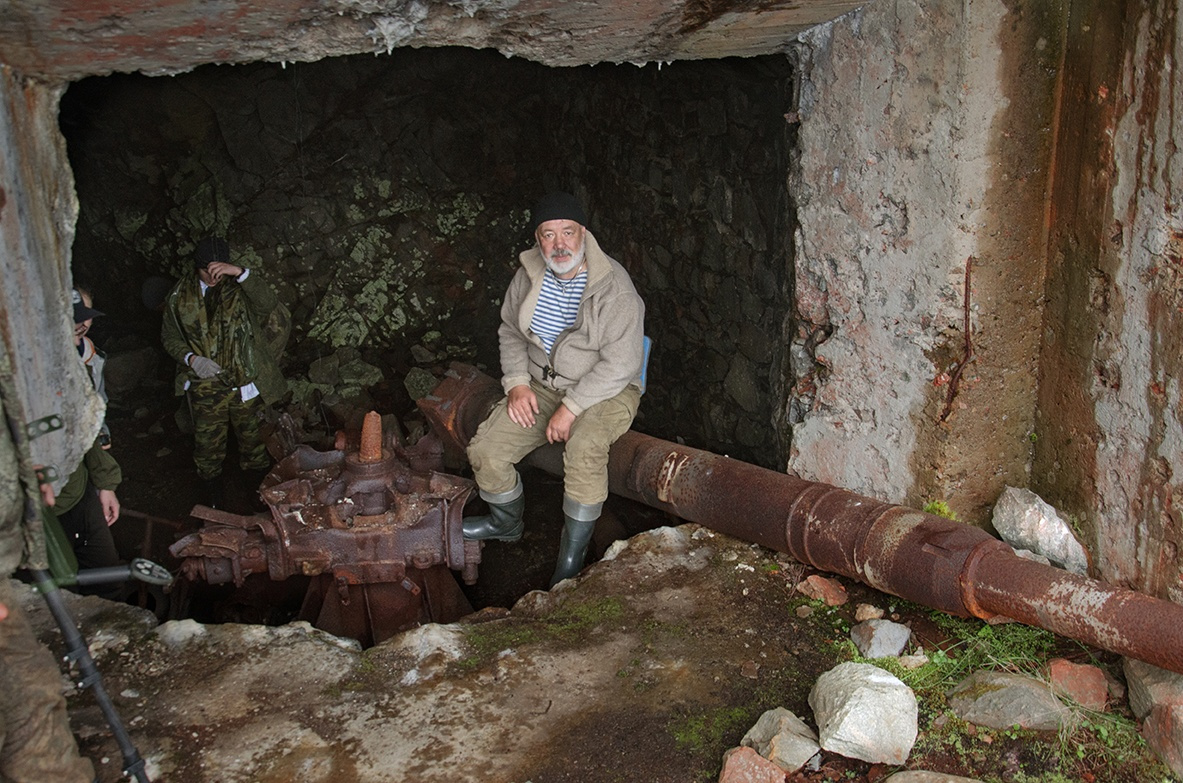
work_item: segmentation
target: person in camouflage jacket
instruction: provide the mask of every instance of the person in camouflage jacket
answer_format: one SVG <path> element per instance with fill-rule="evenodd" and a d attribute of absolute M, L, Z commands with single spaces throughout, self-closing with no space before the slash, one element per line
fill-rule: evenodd
<path fill-rule="evenodd" d="M 231 428 L 237 440 L 241 468 L 248 473 L 262 473 L 271 463 L 259 432 L 264 405 L 277 401 L 286 392 L 286 383 L 266 342 L 263 326 L 277 303 L 276 295 L 257 274 L 229 262 L 229 246 L 223 238 L 213 237 L 200 241 L 194 254 L 195 274 L 181 277 L 165 300 L 162 333 L 163 348 L 177 361 L 176 394 L 188 394 L 193 416 L 195 440 L 194 459 L 199 477 L 205 485 L 207 503 L 216 507 L 222 504 L 221 477 Z"/>
<path fill-rule="evenodd" d="M 18 603 L 9 577 L 16 568 L 46 568 L 48 564 L 41 516 L 28 510 L 38 508 L 44 493 L 50 501 L 52 494 L 47 485 L 39 492 L 37 479 L 25 446 L 14 442 L 10 433 L 24 431 L 23 422 L 10 420 L 13 412 L 4 402 L 16 398 L 12 385 L 13 369 L 4 345 L 0 340 L 0 781 L 54 781 L 58 783 L 88 783 L 94 779 L 93 764 L 80 754 L 69 725 L 61 683 L 61 674 L 50 651 L 39 643 L 28 620 Z"/>

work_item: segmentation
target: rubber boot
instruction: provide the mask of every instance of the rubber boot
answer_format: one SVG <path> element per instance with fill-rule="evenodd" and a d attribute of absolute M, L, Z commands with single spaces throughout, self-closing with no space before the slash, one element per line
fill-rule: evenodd
<path fill-rule="evenodd" d="M 586 552 L 602 509 L 603 503 L 581 504 L 564 495 L 563 505 L 564 523 L 556 569 L 549 585 L 553 587 L 561 581 L 574 576 L 579 573 L 583 566 Z"/>
<path fill-rule="evenodd" d="M 503 493 L 487 493 L 480 490 L 480 496 L 488 503 L 490 514 L 467 518 L 462 521 L 463 538 L 471 540 L 498 540 L 515 542 L 521 539 L 524 528 L 523 514 L 525 505 L 523 486 L 519 477 L 513 489 Z"/>
<path fill-rule="evenodd" d="M 202 479 L 202 495 L 204 504 L 211 508 L 222 509 L 225 507 L 224 481 L 222 476 L 217 476 L 212 478 Z"/>

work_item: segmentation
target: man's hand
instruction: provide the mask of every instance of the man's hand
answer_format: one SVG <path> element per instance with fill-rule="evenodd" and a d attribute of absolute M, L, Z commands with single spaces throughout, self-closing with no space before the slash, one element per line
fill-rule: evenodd
<path fill-rule="evenodd" d="M 560 404 L 548 422 L 546 431 L 548 443 L 567 442 L 570 436 L 570 429 L 576 417 L 565 405 Z"/>
<path fill-rule="evenodd" d="M 8 610 L 5 604 L 0 603 L 0 622 L 7 618 L 8 614 Z"/>
<path fill-rule="evenodd" d="M 190 365 L 193 370 L 200 379 L 207 379 L 212 378 L 218 374 L 222 369 L 220 365 L 207 357 L 194 355 L 190 361 Z"/>
<path fill-rule="evenodd" d="M 55 505 L 56 497 L 52 486 L 48 481 L 44 481 L 39 484 L 39 491 L 46 506 L 51 507 Z M 44 465 L 34 465 L 35 471 L 41 471 Z"/>
<path fill-rule="evenodd" d="M 219 281 L 225 277 L 231 277 L 236 278 L 244 272 L 243 268 L 226 262 L 211 262 L 206 269 L 215 282 Z"/>
<path fill-rule="evenodd" d="M 508 394 L 508 402 L 507 409 L 510 419 L 515 423 L 524 428 L 532 428 L 535 423 L 535 417 L 539 410 L 536 395 L 528 385 L 523 384 L 511 388 Z"/>
<path fill-rule="evenodd" d="M 104 517 L 108 526 L 112 525 L 118 520 L 120 512 L 120 504 L 115 492 L 112 490 L 99 489 L 98 492 L 99 499 L 103 510 Z"/>

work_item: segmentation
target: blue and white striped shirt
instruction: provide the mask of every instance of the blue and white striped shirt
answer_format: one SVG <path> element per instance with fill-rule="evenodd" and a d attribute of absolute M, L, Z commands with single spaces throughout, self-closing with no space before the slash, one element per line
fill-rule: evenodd
<path fill-rule="evenodd" d="M 532 317 L 530 328 L 540 339 L 548 355 L 560 333 L 574 325 L 578 310 L 587 281 L 587 269 L 567 281 L 561 280 L 548 270 L 543 278 L 540 296 Z"/>

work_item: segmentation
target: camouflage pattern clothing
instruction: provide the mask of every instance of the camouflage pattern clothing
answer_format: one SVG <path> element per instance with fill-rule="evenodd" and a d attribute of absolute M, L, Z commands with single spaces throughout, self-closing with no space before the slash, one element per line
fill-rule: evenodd
<path fill-rule="evenodd" d="M 228 389 L 218 382 L 202 381 L 191 386 L 189 393 L 193 411 L 195 446 L 194 459 L 198 475 L 203 480 L 220 476 L 228 447 L 229 429 L 233 429 L 238 445 L 240 466 L 243 470 L 260 470 L 270 467 L 270 459 L 260 434 L 260 428 L 264 405 L 260 396 L 244 402 L 236 389 Z"/>
<path fill-rule="evenodd" d="M 10 615 L 0 622 L 0 780 L 16 783 L 80 783 L 94 780 L 93 764 L 80 755 L 68 722 L 61 684 L 61 674 L 50 651 L 38 642 L 31 627 L 15 601 L 8 577 L 16 567 L 47 567 L 40 517 L 30 521 L 25 513 L 26 502 L 39 503 L 39 495 L 27 456 L 23 460 L 11 436 L 3 402 L 10 388 L 11 370 L 5 350 L 0 342 L 0 602 L 6 606 Z"/>
<path fill-rule="evenodd" d="M 268 340 L 267 322 L 278 304 L 275 294 L 259 275 L 248 270 L 238 279 L 225 279 L 205 294 L 196 272 L 181 278 L 166 297 L 162 333 L 163 348 L 177 361 L 176 394 L 188 394 L 194 421 L 195 441 L 195 464 L 202 480 L 220 476 L 232 427 L 239 446 L 241 466 L 245 469 L 266 468 L 270 463 L 259 433 L 264 405 L 281 399 L 287 386 Z M 223 371 L 211 379 L 200 379 L 185 361 L 190 354 L 206 357 L 218 363 Z M 251 398 L 240 391 L 253 384 L 261 397 Z M 218 298 L 217 307 L 207 307 L 206 295 Z"/>

